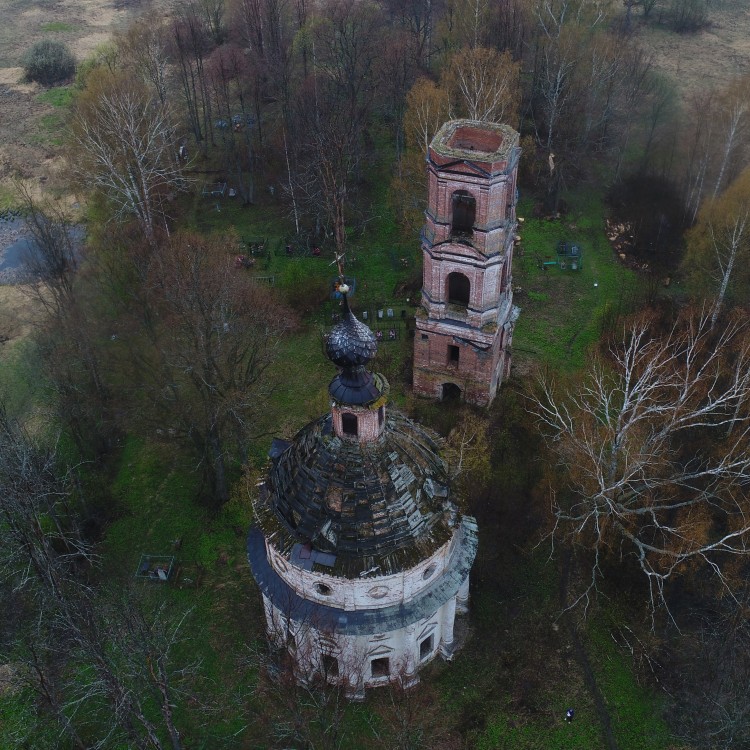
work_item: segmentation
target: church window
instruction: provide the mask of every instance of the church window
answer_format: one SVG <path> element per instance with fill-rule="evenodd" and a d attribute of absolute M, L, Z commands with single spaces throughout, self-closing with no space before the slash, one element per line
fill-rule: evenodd
<path fill-rule="evenodd" d="M 325 677 L 339 677 L 339 665 L 337 657 L 327 654 L 323 654 L 321 658 L 321 667 Z"/>
<path fill-rule="evenodd" d="M 386 657 L 373 659 L 371 662 L 371 674 L 373 678 L 389 677 L 390 673 L 390 659 Z"/>
<path fill-rule="evenodd" d="M 455 305 L 468 306 L 470 298 L 470 281 L 463 273 L 453 272 L 448 275 L 447 283 L 448 289 L 448 302 Z"/>
<path fill-rule="evenodd" d="M 423 660 L 429 657 L 432 653 L 434 649 L 434 639 L 432 634 L 420 642 L 420 660 Z"/>
<path fill-rule="evenodd" d="M 317 593 L 328 597 L 331 593 L 331 589 L 328 585 L 321 583 L 316 583 L 314 587 Z"/>
<path fill-rule="evenodd" d="M 380 406 L 378 410 L 378 422 L 379 426 L 382 426 L 384 422 L 384 406 Z"/>
<path fill-rule="evenodd" d="M 448 364 L 452 364 L 457 365 L 459 361 L 460 351 L 459 347 L 454 345 L 448 345 Z"/>
<path fill-rule="evenodd" d="M 425 570 L 423 574 L 423 580 L 427 580 L 432 577 L 435 572 L 437 567 L 435 564 L 430 564 Z"/>
<path fill-rule="evenodd" d="M 344 413 L 342 416 L 342 429 L 344 434 L 357 437 L 358 433 L 358 425 L 357 418 L 354 414 L 348 413 Z"/>
<path fill-rule="evenodd" d="M 452 194 L 452 223 L 451 230 L 453 235 L 471 235 L 475 221 L 476 213 L 476 200 L 469 192 L 462 190 L 458 190 Z"/>
<path fill-rule="evenodd" d="M 421 340 L 428 340 L 428 338 L 429 338 L 427 334 L 421 334 Z"/>

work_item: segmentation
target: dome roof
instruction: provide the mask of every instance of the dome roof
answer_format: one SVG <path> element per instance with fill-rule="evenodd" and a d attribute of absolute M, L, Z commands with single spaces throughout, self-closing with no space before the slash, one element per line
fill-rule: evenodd
<path fill-rule="evenodd" d="M 449 501 L 448 478 L 434 438 L 425 430 L 400 414 L 390 414 L 380 439 L 369 443 L 341 440 L 333 434 L 330 414 L 306 426 L 274 461 L 257 508 L 258 521 L 268 539 L 287 557 L 301 544 L 326 558 L 325 572 L 354 578 L 367 571 L 385 575 L 407 570 L 423 560 L 449 539 L 457 523 L 455 506 Z"/>
<path fill-rule="evenodd" d="M 352 368 L 364 366 L 371 361 L 377 352 L 377 343 L 375 335 L 368 327 L 354 316 L 349 307 L 345 296 L 342 321 L 331 330 L 326 338 L 325 348 L 327 357 L 340 368 Z"/>

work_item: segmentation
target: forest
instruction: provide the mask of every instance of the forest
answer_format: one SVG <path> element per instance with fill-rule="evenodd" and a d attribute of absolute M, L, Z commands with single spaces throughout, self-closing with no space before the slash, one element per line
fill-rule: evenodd
<path fill-rule="evenodd" d="M 0 748 L 252 749 L 737 750 L 750 745 L 750 329 L 747 319 L 750 249 L 750 65 L 701 87 L 680 88 L 656 61 L 654 39 L 698 38 L 742 3 L 717 0 L 122 0 L 128 22 L 78 60 L 59 26 L 19 58 L 25 77 L 55 109 L 55 139 L 65 167 L 50 181 L 18 171 L 0 193 L 1 221 L 22 221 L 30 248 L 21 274 L 1 279 L 26 299 L 23 334 L 0 317 Z M 472 574 L 471 608 L 454 661 L 430 663 L 415 689 L 393 684 L 350 703 L 338 687 L 299 682 L 267 641 L 261 600 L 244 549 L 272 438 L 287 438 L 330 408 L 327 385 L 335 373 L 321 346 L 339 308 L 330 291 L 342 256 L 356 314 L 378 331 L 383 309 L 395 312 L 372 367 L 390 382 L 390 404 L 438 433 L 462 510 L 478 518 L 480 547 Z M 518 231 L 513 268 L 514 303 L 520 307 L 511 374 L 488 409 L 419 399 L 411 393 L 414 320 L 420 300 L 427 147 L 442 123 L 456 118 L 505 123 L 520 132 Z M 554 262 L 560 241 L 580 246 L 583 266 L 573 271 Z"/>

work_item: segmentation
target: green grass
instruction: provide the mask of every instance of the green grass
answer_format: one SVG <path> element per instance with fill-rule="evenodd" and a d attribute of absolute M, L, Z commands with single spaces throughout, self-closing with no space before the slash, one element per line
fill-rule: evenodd
<path fill-rule="evenodd" d="M 174 540 L 182 539 L 181 556 L 189 560 L 197 559 L 201 537 L 208 522 L 208 513 L 197 501 L 198 477 L 180 451 L 132 437 L 128 437 L 121 455 L 118 469 L 111 486 L 111 491 L 118 505 L 119 517 L 108 527 L 105 540 L 106 562 L 113 568 L 109 571 L 119 577 L 124 574 L 134 575 L 141 553 L 160 555 L 174 554 Z"/>
<path fill-rule="evenodd" d="M 671 739 L 669 731 L 659 712 L 662 702 L 654 692 L 638 683 L 633 673 L 632 657 L 615 645 L 603 616 L 589 622 L 587 630 L 597 681 L 605 698 L 612 721 L 612 728 L 620 750 L 660 750 L 669 746 Z M 618 622 L 625 622 L 625 616 L 618 615 Z M 610 611 L 610 617 L 614 618 L 614 613 Z"/>
<path fill-rule="evenodd" d="M 15 208 L 18 204 L 18 198 L 15 190 L 11 187 L 0 184 L 0 212 L 6 211 Z"/>
<path fill-rule="evenodd" d="M 600 196 L 592 194 L 577 194 L 570 197 L 571 213 L 562 220 L 549 221 L 531 218 L 531 199 L 521 202 L 518 214 L 526 218 L 521 227 L 523 254 L 518 253 L 514 261 L 514 283 L 522 289 L 513 299 L 521 310 L 514 337 L 515 362 L 531 359 L 554 368 L 574 371 L 584 365 L 587 352 L 600 336 L 602 323 L 609 314 L 622 308 L 635 290 L 635 277 L 632 272 L 618 264 L 604 232 L 604 207 Z M 563 270 L 556 266 L 539 267 L 540 262 L 556 260 L 555 249 L 559 240 L 570 240 L 579 245 L 583 252 L 583 268 L 577 271 Z"/>
<path fill-rule="evenodd" d="M 73 31 L 76 28 L 72 25 L 64 22 L 56 21 L 46 23 L 41 26 L 41 31 L 48 33 L 60 33 Z"/>
<path fill-rule="evenodd" d="M 47 145 L 60 146 L 64 144 L 66 125 L 64 116 L 58 112 L 52 112 L 54 113 L 42 115 L 38 122 L 38 128 L 32 139 L 40 145 Z"/>
<path fill-rule="evenodd" d="M 3 343 L 2 362 L 0 369 L 0 401 L 10 414 L 22 420 L 32 412 L 44 408 L 46 399 L 38 351 L 33 341 L 28 338 Z"/>
<path fill-rule="evenodd" d="M 37 100 L 41 102 L 49 104 L 55 107 L 69 107 L 72 102 L 74 96 L 72 87 L 68 86 L 61 86 L 48 89 L 37 95 Z"/>

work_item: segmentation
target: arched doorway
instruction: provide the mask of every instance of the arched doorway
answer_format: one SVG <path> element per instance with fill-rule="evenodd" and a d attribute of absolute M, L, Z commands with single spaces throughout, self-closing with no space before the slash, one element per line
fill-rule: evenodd
<path fill-rule="evenodd" d="M 452 195 L 452 217 L 451 232 L 455 235 L 472 235 L 476 215 L 476 200 L 469 192 L 462 190 L 457 190 Z"/>
<path fill-rule="evenodd" d="M 470 295 L 470 289 L 471 285 L 469 279 L 464 274 L 457 272 L 451 272 L 447 278 L 447 293 L 449 303 L 466 307 L 469 305 Z"/>
<path fill-rule="evenodd" d="M 461 400 L 462 393 L 460 387 L 457 385 L 451 382 L 442 384 L 442 388 L 441 401 L 446 402 L 456 402 Z"/>

